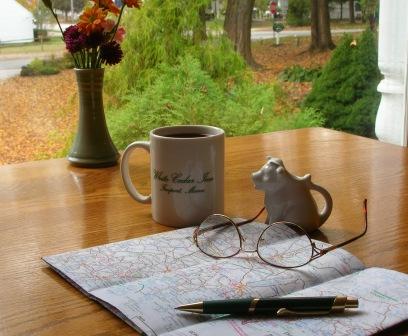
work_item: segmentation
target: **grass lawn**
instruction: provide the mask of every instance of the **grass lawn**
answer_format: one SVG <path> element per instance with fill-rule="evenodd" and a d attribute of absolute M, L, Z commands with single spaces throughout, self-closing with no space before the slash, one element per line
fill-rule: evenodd
<path fill-rule="evenodd" d="M 0 55 L 23 54 L 30 53 L 57 52 L 62 51 L 66 48 L 63 42 L 60 37 L 54 37 L 47 41 L 42 44 L 42 46 L 40 42 L 34 42 L 18 44 L 0 44 Z"/>

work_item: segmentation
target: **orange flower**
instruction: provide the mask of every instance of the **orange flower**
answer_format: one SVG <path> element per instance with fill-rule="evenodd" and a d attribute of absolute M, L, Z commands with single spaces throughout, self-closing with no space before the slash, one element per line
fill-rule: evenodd
<path fill-rule="evenodd" d="M 95 4 L 100 7 L 107 10 L 112 13 L 116 15 L 117 15 L 120 13 L 120 9 L 114 4 L 113 0 L 94 0 Z"/>
<path fill-rule="evenodd" d="M 141 6 L 141 0 L 122 0 L 124 4 L 131 8 L 133 7 L 138 8 L 142 7 Z"/>
<path fill-rule="evenodd" d="M 98 6 L 96 5 L 92 7 L 85 9 L 83 13 L 79 18 L 79 21 L 77 25 L 80 31 L 86 34 L 86 35 L 90 35 L 91 32 L 103 30 L 106 23 L 107 12 Z"/>

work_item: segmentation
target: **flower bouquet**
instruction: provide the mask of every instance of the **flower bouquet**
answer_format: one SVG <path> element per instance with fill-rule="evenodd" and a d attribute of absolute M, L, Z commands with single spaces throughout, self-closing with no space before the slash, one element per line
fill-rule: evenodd
<path fill-rule="evenodd" d="M 104 71 L 101 65 L 114 65 L 120 62 L 124 56 L 120 45 L 125 35 L 125 29 L 119 25 L 126 7 L 140 9 L 141 5 L 140 0 L 123 0 L 120 8 L 111 0 L 90 0 L 90 6 L 86 7 L 75 25 L 71 25 L 64 32 L 53 8 L 51 0 L 42 0 L 44 4 L 51 12 L 57 22 L 67 49 L 73 57 L 78 88 L 80 108 L 78 128 L 68 160 L 75 165 L 85 167 L 103 167 L 115 165 L 120 156 L 112 141 L 107 128 L 104 112 L 102 92 Z"/>

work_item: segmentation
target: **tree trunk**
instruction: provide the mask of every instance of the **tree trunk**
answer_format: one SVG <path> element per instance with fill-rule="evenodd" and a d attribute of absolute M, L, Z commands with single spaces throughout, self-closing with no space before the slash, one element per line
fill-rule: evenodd
<path fill-rule="evenodd" d="M 343 1 L 340 1 L 340 11 L 341 9 L 340 17 L 340 21 L 344 20 L 343 19 Z"/>
<path fill-rule="evenodd" d="M 354 0 L 349 0 L 349 11 L 350 23 L 355 23 L 355 19 L 354 4 Z"/>
<path fill-rule="evenodd" d="M 257 64 L 253 58 L 251 50 L 251 35 L 252 13 L 255 0 L 228 0 L 224 24 L 224 30 L 233 43 L 235 50 L 240 53 L 247 63 L 247 64 L 256 68 Z"/>
<path fill-rule="evenodd" d="M 199 9 L 200 26 L 193 32 L 193 37 L 194 43 L 198 43 L 202 41 L 207 39 L 206 26 L 206 12 L 205 14 L 206 7 L 204 6 Z"/>
<path fill-rule="evenodd" d="M 328 0 L 311 0 L 311 39 L 310 50 L 313 51 L 317 50 L 322 51 L 335 48 L 335 46 L 332 40 L 330 26 L 330 18 L 329 13 Z"/>

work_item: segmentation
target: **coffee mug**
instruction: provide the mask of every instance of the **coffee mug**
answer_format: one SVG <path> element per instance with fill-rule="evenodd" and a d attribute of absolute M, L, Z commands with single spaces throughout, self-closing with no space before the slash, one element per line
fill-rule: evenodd
<path fill-rule="evenodd" d="M 124 152 L 121 161 L 121 173 L 124 184 L 131 197 L 140 203 L 152 203 L 152 216 L 155 221 L 161 224 L 174 227 L 185 227 L 200 224 L 209 214 L 224 212 L 224 131 L 218 127 L 199 125 L 186 125 L 184 126 L 170 126 L 157 128 L 150 132 L 150 141 L 136 141 L 129 145 Z M 151 157 L 150 167 L 151 177 L 151 195 L 146 196 L 139 193 L 131 181 L 129 173 L 129 160 L 131 153 L 137 148 L 141 148 L 149 152 Z"/>

